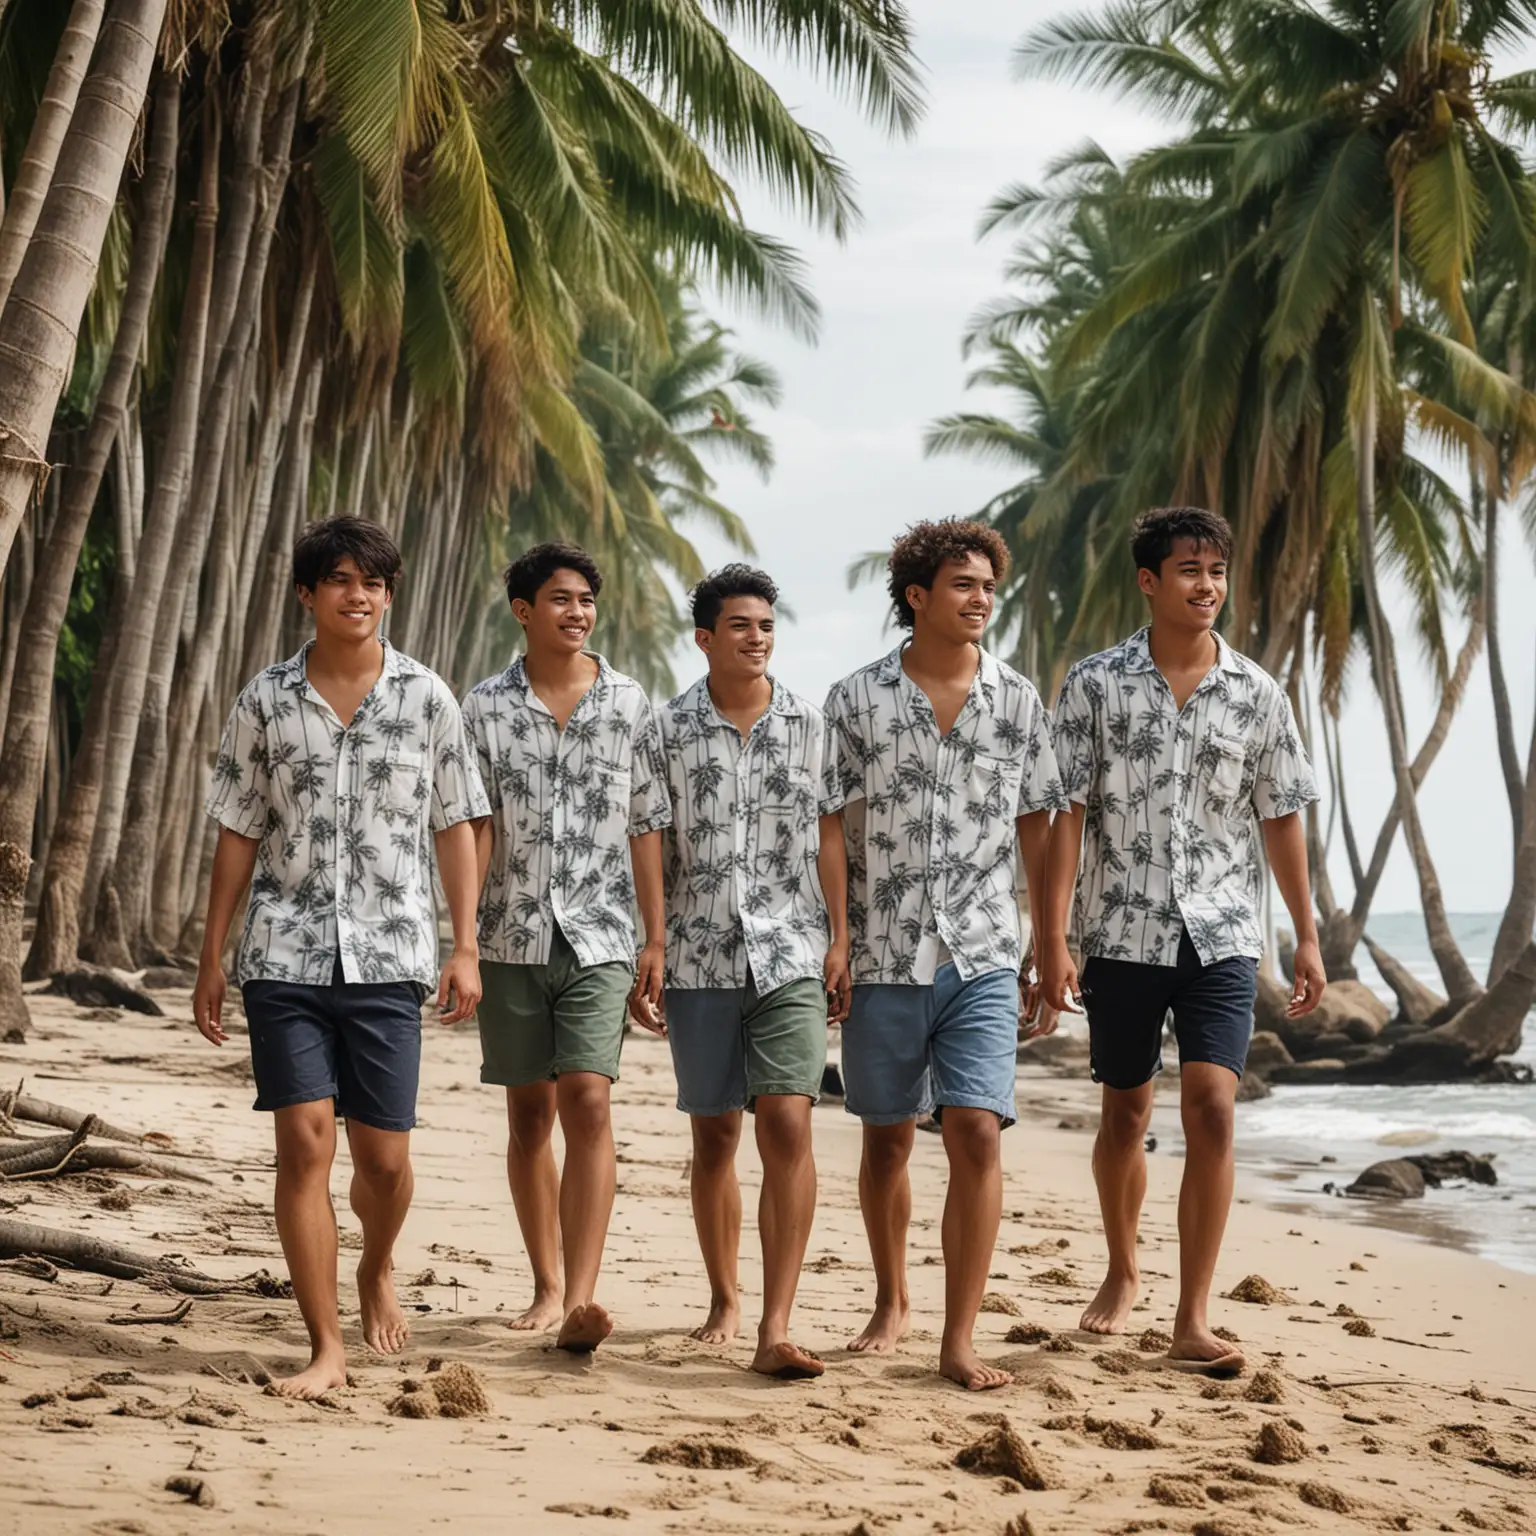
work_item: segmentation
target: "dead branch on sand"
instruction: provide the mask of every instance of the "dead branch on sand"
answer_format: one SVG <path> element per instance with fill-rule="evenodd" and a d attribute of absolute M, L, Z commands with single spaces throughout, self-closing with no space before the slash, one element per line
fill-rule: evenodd
<path fill-rule="evenodd" d="M 175 1163 L 122 1147 L 87 1145 L 73 1147 L 63 1164 L 43 1175 L 26 1176 L 58 1176 L 91 1171 L 109 1171 L 135 1173 L 145 1177 L 171 1179 L 211 1186 L 213 1180 Z M 72 1138 L 62 1137 L 28 1141 L 0 1140 L 0 1182 L 11 1176 L 12 1160 L 46 1148 L 63 1149 Z"/>
<path fill-rule="evenodd" d="M 77 1269 L 121 1279 L 135 1280 L 193 1295 L 236 1293 L 275 1295 L 282 1293 L 282 1284 L 263 1271 L 230 1280 L 224 1280 L 85 1235 L 0 1218 L 0 1259 L 37 1256 Z"/>
<path fill-rule="evenodd" d="M 169 1312 L 141 1314 L 136 1312 L 111 1314 L 105 1319 L 108 1324 L 120 1326 L 161 1324 L 170 1325 L 180 1323 L 189 1313 L 193 1305 L 192 1299 L 188 1296 Z"/>
<path fill-rule="evenodd" d="M 92 1115 L 69 1135 L 26 1142 L 0 1144 L 0 1181 L 8 1182 L 25 1179 L 50 1177 L 60 1173 L 70 1158 L 93 1131 L 97 1123 Z"/>
<path fill-rule="evenodd" d="M 75 1131 L 89 1118 L 97 1119 L 94 1134 L 105 1139 L 137 1146 L 143 1144 L 145 1136 L 126 1131 L 86 1112 L 76 1110 L 23 1093 L 24 1079 L 12 1090 L 0 1092 L 0 1127 L 12 1129 L 11 1121 L 20 1120 L 56 1127 L 68 1131 Z"/>

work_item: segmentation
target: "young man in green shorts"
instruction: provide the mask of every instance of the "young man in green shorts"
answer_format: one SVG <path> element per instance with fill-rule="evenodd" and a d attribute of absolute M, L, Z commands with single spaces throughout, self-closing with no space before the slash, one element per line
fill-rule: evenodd
<path fill-rule="evenodd" d="M 740 1326 L 737 1269 L 742 1210 L 735 1165 L 744 1108 L 752 1111 L 763 1172 L 758 1216 L 764 1268 L 763 1311 L 752 1369 L 783 1380 L 821 1376 L 822 1362 L 789 1340 L 788 1323 L 816 1205 L 816 1174 L 812 1155 L 811 1110 L 819 1095 L 826 1056 L 828 922 L 819 869 L 825 730 L 821 712 L 770 677 L 777 588 L 764 572 L 737 563 L 712 574 L 691 593 L 696 642 L 708 659 L 708 674 L 661 710 L 659 720 L 673 820 L 666 843 L 667 941 L 666 1017 L 679 1089 L 678 1108 L 692 1116 L 692 1207 L 711 1290 L 710 1311 L 693 1336 L 709 1343 L 729 1342 Z"/>
<path fill-rule="evenodd" d="M 653 713 L 643 688 L 588 650 L 602 578 L 592 557 L 574 545 L 548 542 L 526 551 L 504 573 L 508 599 L 525 634 L 526 654 L 470 691 L 463 715 L 489 795 L 492 817 L 476 833 L 483 881 L 479 929 L 485 993 L 478 1015 L 483 1049 L 482 1081 L 506 1087 L 509 1123 L 508 1178 L 534 1277 L 534 1301 L 510 1326 L 540 1330 L 560 1321 L 558 1346 L 581 1354 L 595 1349 L 613 1329 L 608 1314 L 593 1298 L 615 1190 L 616 1160 L 609 1116 L 610 1083 L 617 1079 L 626 1008 L 658 1033 L 664 953 L 660 834 L 671 818 Z M 563 1176 L 554 1160 L 550 1137 L 558 1114 L 566 1147 Z M 637 958 L 632 912 L 638 900 L 646 941 Z"/>

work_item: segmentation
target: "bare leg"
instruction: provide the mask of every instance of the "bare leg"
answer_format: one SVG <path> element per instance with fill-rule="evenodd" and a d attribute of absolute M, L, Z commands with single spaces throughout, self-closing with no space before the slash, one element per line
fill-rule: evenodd
<path fill-rule="evenodd" d="M 693 1214 L 711 1293 L 710 1309 L 705 1323 L 692 1331 L 692 1337 L 708 1343 L 725 1343 L 735 1338 L 739 1325 L 738 1261 L 742 1214 L 740 1189 L 735 1168 L 735 1158 L 741 1130 L 742 1115 L 740 1110 L 717 1116 L 696 1116 L 691 1119 L 693 1150 L 690 1189 Z"/>
<path fill-rule="evenodd" d="M 560 1321 L 563 1315 L 558 1221 L 560 1178 L 551 1143 L 555 1114 L 556 1091 L 554 1082 L 543 1082 L 507 1089 L 509 1136 L 507 1152 L 508 1181 L 535 1284 L 532 1304 L 508 1325 L 515 1330 L 542 1330 Z"/>
<path fill-rule="evenodd" d="M 616 1158 L 610 1119 L 610 1080 L 597 1072 L 563 1073 L 556 1083 L 556 1101 L 565 1143 L 565 1159 L 559 1194 L 559 1214 L 565 1264 L 565 1317 L 557 1341 L 559 1347 L 580 1353 L 591 1352 L 613 1331 L 610 1317 L 593 1299 L 612 1208 L 616 1178 Z"/>
<path fill-rule="evenodd" d="M 337 1229 L 328 1184 L 337 1144 L 333 1102 L 327 1098 L 281 1109 L 274 1113 L 277 1154 L 275 1218 L 295 1297 L 310 1337 L 311 1358 L 306 1370 L 273 1385 L 280 1395 L 313 1399 L 346 1382 L 345 1353 L 340 1330 L 337 1297 Z"/>
<path fill-rule="evenodd" d="M 1170 1356 L 1173 1360 L 1219 1362 L 1231 1370 L 1241 1369 L 1241 1354 L 1211 1333 L 1208 1323 L 1209 1296 L 1232 1197 L 1234 1181 L 1233 1137 L 1235 1096 L 1239 1078 L 1225 1066 L 1191 1061 L 1181 1071 L 1181 1115 L 1187 1144 L 1178 1215 L 1181 1289 Z"/>
<path fill-rule="evenodd" d="M 822 1362 L 788 1340 L 788 1322 L 814 1217 L 816 1197 L 816 1172 L 812 1153 L 811 1100 L 803 1095 L 760 1095 L 755 1104 L 755 1129 L 763 1170 L 759 1209 L 759 1229 L 764 1264 L 764 1307 L 752 1369 L 782 1379 L 803 1379 L 823 1374 Z"/>
<path fill-rule="evenodd" d="M 950 1168 L 942 1226 L 946 1298 L 945 1321 L 940 1357 L 940 1373 L 974 1392 L 1009 1385 L 1012 1374 L 984 1364 L 974 1351 L 973 1334 L 1000 1226 L 1002 1195 L 999 1117 L 990 1110 L 945 1106 L 942 1117 L 942 1133 Z"/>
<path fill-rule="evenodd" d="M 875 1309 L 867 1326 L 848 1346 L 853 1351 L 889 1352 L 908 1333 L 910 1314 L 906 1272 L 907 1237 L 911 1213 L 911 1194 L 908 1164 L 915 1137 L 915 1121 L 886 1126 L 865 1125 L 859 1182 L 860 1202 L 876 1278 Z"/>
<path fill-rule="evenodd" d="M 1139 1290 L 1137 1235 L 1147 1181 L 1145 1135 L 1151 1117 L 1154 1085 L 1150 1082 L 1129 1090 L 1102 1088 L 1101 1120 L 1093 1151 L 1093 1169 L 1109 1255 L 1107 1274 L 1101 1288 L 1082 1316 L 1080 1328 L 1093 1333 L 1109 1334 L 1123 1332 Z"/>
<path fill-rule="evenodd" d="M 409 1156 L 410 1133 L 378 1129 L 350 1119 L 345 1125 L 354 1168 L 349 1201 L 363 1228 L 363 1252 L 356 1272 L 364 1336 L 369 1347 L 379 1353 L 394 1354 L 404 1350 L 410 1327 L 399 1306 L 393 1282 L 393 1248 L 409 1208 L 415 1184 Z"/>

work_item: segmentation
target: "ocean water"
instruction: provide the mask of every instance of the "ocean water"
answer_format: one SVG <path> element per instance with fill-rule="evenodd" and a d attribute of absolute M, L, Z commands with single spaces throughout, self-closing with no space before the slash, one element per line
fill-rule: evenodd
<path fill-rule="evenodd" d="M 1536 1274 L 1536 1085 L 1437 1085 L 1433 1086 L 1276 1086 L 1270 1098 L 1239 1107 L 1235 1142 L 1239 1165 L 1264 1180 L 1267 1198 L 1295 1208 L 1412 1232 L 1430 1241 L 1464 1247 L 1516 1269 Z M 1346 1184 L 1371 1162 L 1403 1154 L 1456 1149 L 1495 1154 L 1498 1186 L 1457 1186 L 1428 1191 L 1421 1201 L 1386 1202 L 1345 1199 L 1323 1192 L 1324 1183 Z M 1419 913 L 1401 913 L 1372 918 L 1371 937 L 1438 990 L 1439 980 Z M 1485 975 L 1499 919 L 1497 914 L 1457 914 L 1452 919 L 1455 934 L 1476 976 Z M 1361 979 L 1390 1001 L 1391 997 L 1362 948 L 1358 963 Z M 1532 1013 L 1518 1058 L 1536 1066 L 1536 1013 Z"/>

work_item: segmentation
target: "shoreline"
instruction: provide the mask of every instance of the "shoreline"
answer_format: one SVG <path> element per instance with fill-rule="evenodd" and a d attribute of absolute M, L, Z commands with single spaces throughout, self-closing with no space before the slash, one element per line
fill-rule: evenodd
<path fill-rule="evenodd" d="M 1177 1157 L 1153 1155 L 1143 1244 L 1144 1292 L 1126 1338 L 1093 1340 L 1075 1329 L 1103 1262 L 1090 1170 L 1091 1084 L 1026 1067 L 1019 1078 L 1020 1123 L 1005 1136 L 1004 1224 L 977 1346 L 1017 1375 L 999 1394 L 967 1395 L 935 1375 L 942 1296 L 938 1221 L 945 1168 L 939 1138 L 921 1135 L 913 1158 L 912 1335 L 893 1356 L 852 1356 L 843 1347 L 872 1303 L 872 1281 L 857 1205 L 858 1123 L 835 1103 L 815 1111 L 820 1200 L 793 1335 L 828 1360 L 819 1382 L 780 1385 L 750 1374 L 751 1332 L 718 1350 L 689 1339 L 707 1298 L 687 1202 L 688 1140 L 663 1042 L 631 1034 L 613 1104 L 620 1183 L 600 1294 L 618 1321 L 613 1339 L 584 1363 L 503 1324 L 526 1300 L 528 1278 L 504 1181 L 501 1096 L 479 1084 L 476 1033 L 426 1024 L 415 1202 L 397 1253 L 397 1275 L 415 1334 L 402 1360 L 366 1356 L 358 1334 L 344 1153 L 335 1174 L 351 1384 L 323 1406 L 264 1396 L 257 1381 L 301 1364 L 303 1335 L 293 1303 L 261 1297 L 199 1298 L 178 1325 L 112 1327 L 107 1316 L 171 1305 L 144 1285 L 64 1272 L 52 1283 L 0 1269 L 0 1510 L 18 1533 L 339 1532 L 422 1527 L 688 1533 L 1115 1532 L 1137 1529 L 1263 1531 L 1436 1527 L 1524 1530 L 1536 1471 L 1536 1353 L 1529 1336 L 1536 1281 L 1481 1259 L 1306 1213 L 1290 1216 L 1242 1188 L 1218 1273 L 1218 1291 L 1258 1274 L 1286 1297 L 1272 1306 L 1216 1301 L 1212 1319 L 1240 1334 L 1252 1369 L 1236 1383 L 1211 1383 L 1160 1368 L 1138 1334 L 1172 1322 Z M 270 1126 L 252 1111 L 243 1037 L 216 1052 L 189 1025 L 186 993 L 159 993 L 168 1018 L 104 1017 L 34 992 L 38 1027 L 28 1045 L 0 1048 L 0 1079 L 139 1129 L 166 1132 L 215 1184 L 206 1190 L 121 1178 L 129 1199 L 111 1204 L 76 1180 L 0 1190 L 14 1218 L 84 1231 L 230 1275 L 282 1267 L 270 1216 Z M 487 1417 L 406 1419 L 389 1414 L 406 1378 L 430 1384 L 432 1359 L 470 1364 L 490 1394 Z M 954 1464 L 1002 1415 L 1011 1423 L 1046 1488 Z M 751 1322 L 761 1293 L 754 1229 L 757 1160 L 748 1135 L 742 1143 L 744 1311 Z M 1302 1457 L 1295 1464 L 1254 1461 L 1257 1439 L 1274 1428 Z M 165 1487 L 167 1477 L 202 1478 L 216 1503 L 201 1509 Z M 1050 1332 L 1049 1343 L 1008 1344 L 1007 1331 L 1026 1323 Z"/>

